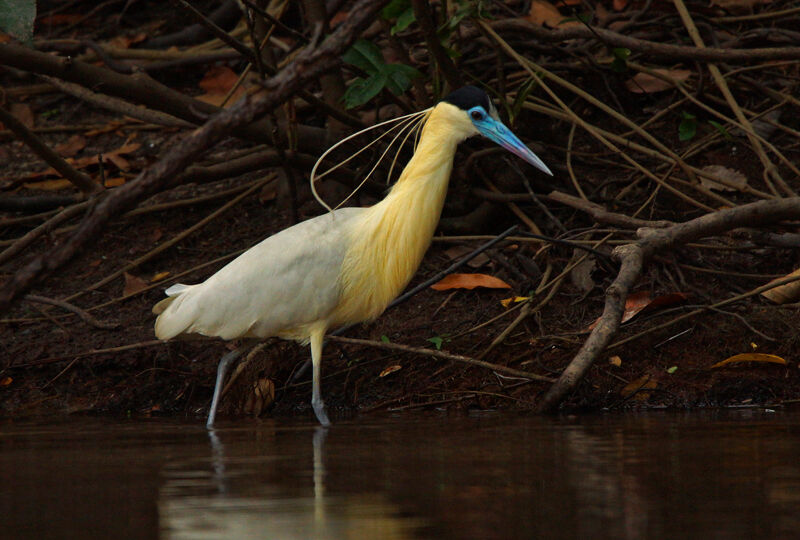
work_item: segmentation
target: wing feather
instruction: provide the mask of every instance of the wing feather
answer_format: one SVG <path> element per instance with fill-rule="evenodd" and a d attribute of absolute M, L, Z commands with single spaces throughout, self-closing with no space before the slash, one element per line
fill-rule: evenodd
<path fill-rule="evenodd" d="M 275 336 L 326 318 L 339 302 L 339 275 L 355 218 L 361 214 L 362 208 L 344 208 L 298 224 L 269 237 L 238 257 L 201 284 L 181 287 L 173 286 L 166 291 L 171 297 L 155 305 L 163 309 L 156 322 L 156 335 L 161 339 L 168 339 L 182 333 L 194 333 L 231 339 L 239 337 L 266 337 Z M 166 300 L 172 301 L 163 307 Z"/>

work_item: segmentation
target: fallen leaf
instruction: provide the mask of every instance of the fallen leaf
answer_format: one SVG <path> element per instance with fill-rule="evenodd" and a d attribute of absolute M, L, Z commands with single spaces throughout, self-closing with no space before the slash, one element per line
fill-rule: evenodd
<path fill-rule="evenodd" d="M 475 250 L 467 246 L 454 246 L 444 251 L 444 253 L 449 259 L 454 260 L 462 258 L 473 251 Z M 490 262 L 490 258 L 484 253 L 480 253 L 468 262 L 467 265 L 473 268 L 478 268 Z"/>
<path fill-rule="evenodd" d="M 74 134 L 65 142 L 55 146 L 55 151 L 63 157 L 72 157 L 75 155 L 86 146 L 86 138 L 79 134 Z"/>
<path fill-rule="evenodd" d="M 69 180 L 63 179 L 58 179 L 54 180 L 48 180 L 37 182 L 24 183 L 23 186 L 27 189 L 46 191 L 54 191 L 68 188 L 73 185 Z"/>
<path fill-rule="evenodd" d="M 118 121 L 113 121 L 100 128 L 88 131 L 83 134 L 87 137 L 93 137 L 98 135 L 107 133 L 112 132 L 117 130 L 124 125 L 124 122 Z"/>
<path fill-rule="evenodd" d="M 464 289 L 473 289 L 477 287 L 510 289 L 511 286 L 498 278 L 484 274 L 450 274 L 435 284 L 431 286 L 432 289 L 437 290 Z"/>
<path fill-rule="evenodd" d="M 652 311 L 658 308 L 683 303 L 690 297 L 687 293 L 677 292 L 659 296 L 653 299 L 649 291 L 637 291 L 627 296 L 624 312 L 620 322 L 623 323 L 631 319 L 640 312 L 647 311 Z M 592 330 L 598 323 L 600 319 L 600 317 L 587 327 L 588 330 Z"/>
<path fill-rule="evenodd" d="M 748 182 L 747 177 L 739 171 L 720 165 L 707 165 L 701 170 L 725 182 L 724 184 L 702 176 L 699 176 L 701 185 L 709 189 L 720 191 L 741 191 L 747 186 Z"/>
<path fill-rule="evenodd" d="M 645 73 L 639 73 L 624 83 L 626 87 L 631 93 L 655 93 L 660 92 L 674 88 L 672 83 L 652 75 Z M 653 71 L 669 77 L 678 82 L 682 82 L 688 79 L 692 72 L 689 70 L 671 69 L 654 69 Z"/>
<path fill-rule="evenodd" d="M 195 98 L 199 100 L 217 106 L 221 105 L 225 97 L 238 80 L 239 76 L 231 69 L 225 66 L 212 66 L 206 73 L 203 78 L 197 85 L 206 93 Z M 228 106 L 236 102 L 246 91 L 245 85 L 240 85 L 225 105 Z"/>
<path fill-rule="evenodd" d="M 145 281 L 140 278 L 126 272 L 124 274 L 125 283 L 123 291 L 123 296 L 127 296 L 132 295 L 146 288 L 148 285 Z"/>
<path fill-rule="evenodd" d="M 104 162 L 109 161 L 121 169 L 128 170 L 121 166 L 129 168 L 129 163 L 123 158 L 121 158 L 122 155 L 131 153 L 140 148 L 141 143 L 127 143 L 122 146 L 112 151 L 102 154 Z M 71 158 L 67 158 L 67 162 L 77 169 L 82 169 L 92 165 L 98 164 L 100 158 L 99 154 L 75 159 Z M 57 171 L 51 167 L 46 170 L 29 174 L 27 178 L 38 178 L 43 176 L 58 175 Z"/>
<path fill-rule="evenodd" d="M 763 4 L 771 3 L 771 0 L 711 0 L 711 6 L 718 6 L 732 13 L 751 13 L 754 7 Z"/>
<path fill-rule="evenodd" d="M 155 274 L 150 281 L 150 283 L 154 283 L 160 281 L 164 279 L 170 275 L 170 271 L 163 271 Z"/>
<path fill-rule="evenodd" d="M 278 182 L 270 182 L 265 184 L 261 190 L 259 196 L 259 202 L 262 204 L 277 199 L 277 194 Z"/>
<path fill-rule="evenodd" d="M 651 390 L 657 388 L 658 384 L 650 375 L 644 375 L 627 384 L 620 392 L 620 393 L 623 398 L 627 398 L 635 394 L 634 399 L 641 400 L 647 400 L 650 396 L 650 392 L 642 391 L 643 390 Z"/>
<path fill-rule="evenodd" d="M 556 7 L 552 4 L 543 0 L 532 0 L 531 7 L 528 15 L 523 18 L 537 25 L 547 26 L 553 28 L 557 27 L 562 28 L 567 28 L 573 26 L 582 26 L 579 22 L 568 16 L 562 15 Z"/>
<path fill-rule="evenodd" d="M 151 243 L 155 243 L 157 242 L 163 237 L 164 231 L 162 228 L 158 227 L 152 231 L 148 237 L 148 239 Z"/>
<path fill-rule="evenodd" d="M 742 353 L 730 357 L 711 366 L 711 369 L 723 367 L 732 364 L 746 362 L 769 363 L 783 365 L 787 365 L 787 361 L 778 356 L 769 354 L 759 353 Z"/>
<path fill-rule="evenodd" d="M 5 386 L 9 386 L 13 381 L 12 377 L 7 376 L 0 379 L 0 386 L 5 387 Z"/>
<path fill-rule="evenodd" d="M 33 129 L 35 124 L 33 112 L 29 105 L 22 103 L 12 103 L 8 111 L 28 129 Z"/>
<path fill-rule="evenodd" d="M 115 177 L 106 179 L 105 183 L 105 187 L 117 187 L 122 185 L 126 182 L 126 178 L 121 176 L 117 177 Z"/>
<path fill-rule="evenodd" d="M 628 0 L 613 0 L 612 5 L 613 10 L 616 11 L 622 11 L 626 8 L 628 4 Z"/>
<path fill-rule="evenodd" d="M 799 280 L 772 288 L 761 293 L 762 296 L 777 304 L 784 304 L 794 302 L 800 299 L 800 280 Z M 771 281 L 770 283 L 786 279 L 786 278 L 800 276 L 800 267 L 798 269 L 785 276 Z"/>
<path fill-rule="evenodd" d="M 622 360 L 620 356 L 613 356 L 609 358 L 609 364 L 614 366 L 617 367 L 621 367 L 622 363 Z"/>
<path fill-rule="evenodd" d="M 380 372 L 379 377 L 380 378 L 384 377 L 401 369 L 402 369 L 402 366 L 396 364 L 387 367 Z"/>
<path fill-rule="evenodd" d="M 147 33 L 142 32 L 133 36 L 121 35 L 115 36 L 110 40 L 110 44 L 115 47 L 125 49 L 130 48 L 131 45 L 138 43 L 147 39 Z"/>
<path fill-rule="evenodd" d="M 525 301 L 530 299 L 530 297 L 516 296 L 515 297 L 505 298 L 507 299 L 502 299 L 500 302 L 503 307 L 507 308 L 509 307 L 511 303 L 517 303 Z"/>

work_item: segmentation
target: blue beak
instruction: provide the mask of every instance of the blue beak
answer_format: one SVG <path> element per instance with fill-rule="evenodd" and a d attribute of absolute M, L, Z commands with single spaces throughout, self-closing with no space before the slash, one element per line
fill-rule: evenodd
<path fill-rule="evenodd" d="M 479 123 L 475 123 L 477 130 L 484 136 L 498 144 L 505 149 L 518 156 L 540 170 L 552 176 L 553 174 L 540 158 L 533 153 L 528 147 L 501 122 L 490 117 L 488 117 Z"/>

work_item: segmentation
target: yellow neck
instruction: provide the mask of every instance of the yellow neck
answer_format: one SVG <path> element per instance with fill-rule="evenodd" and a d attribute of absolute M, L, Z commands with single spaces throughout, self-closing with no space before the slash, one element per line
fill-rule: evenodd
<path fill-rule="evenodd" d="M 388 304 L 404 289 L 416 271 L 430 243 L 442 210 L 457 144 L 465 138 L 464 129 L 455 129 L 464 114 L 451 105 L 441 104 L 433 109 L 423 129 L 416 152 L 403 171 L 398 181 L 385 199 L 365 211 L 358 225 L 353 227 L 350 247 L 343 262 L 340 285 L 344 301 L 332 316 L 331 325 L 345 324 L 373 319 L 380 315 Z"/>

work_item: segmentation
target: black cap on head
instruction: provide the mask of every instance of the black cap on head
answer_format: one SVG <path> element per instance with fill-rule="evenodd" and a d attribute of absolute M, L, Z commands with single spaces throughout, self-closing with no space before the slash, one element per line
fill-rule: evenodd
<path fill-rule="evenodd" d="M 466 111 L 476 106 L 482 106 L 486 112 L 490 112 L 493 108 L 488 95 L 482 90 L 474 86 L 465 86 L 448 94 L 442 101 L 452 104 Z"/>

